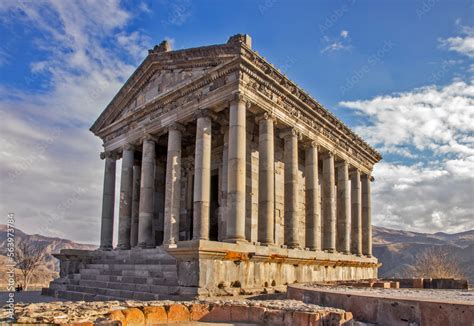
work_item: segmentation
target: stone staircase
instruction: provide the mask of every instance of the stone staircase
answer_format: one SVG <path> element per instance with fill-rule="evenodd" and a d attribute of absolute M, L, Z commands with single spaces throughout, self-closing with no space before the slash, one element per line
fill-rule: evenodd
<path fill-rule="evenodd" d="M 64 299 L 93 301 L 104 300 L 122 300 L 126 299 L 141 300 L 187 300 L 195 298 L 195 289 L 178 285 L 178 280 L 176 260 L 163 249 L 159 247 L 151 249 L 140 249 L 105 251 L 92 251 L 88 253 L 88 259 L 75 271 L 59 278 L 50 283 L 50 287 L 43 289 L 42 294 Z"/>

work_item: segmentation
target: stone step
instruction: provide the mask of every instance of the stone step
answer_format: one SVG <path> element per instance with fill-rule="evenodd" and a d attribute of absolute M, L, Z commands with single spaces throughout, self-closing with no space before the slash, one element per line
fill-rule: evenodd
<path fill-rule="evenodd" d="M 173 279 L 177 277 L 177 270 L 150 270 L 152 271 L 146 270 L 111 270 L 93 269 L 85 268 L 80 270 L 80 274 L 86 276 L 86 275 L 91 276 L 105 275 L 112 276 L 123 276 L 153 278 L 166 278 Z"/>
<path fill-rule="evenodd" d="M 66 295 L 66 293 L 71 292 L 75 294 L 71 297 L 70 296 L 65 297 L 66 299 L 91 301 L 92 300 L 99 300 L 99 297 L 109 298 L 112 300 L 121 300 L 125 299 L 142 300 L 146 301 L 149 300 L 190 300 L 194 298 L 194 295 L 184 294 L 161 294 L 146 292 L 133 291 L 113 289 L 108 289 L 75 285 L 67 285 L 67 291 L 58 291 L 58 295 Z"/>
<path fill-rule="evenodd" d="M 177 294 L 180 290 L 179 286 L 172 286 L 160 285 L 132 283 L 116 282 L 111 282 L 88 280 L 80 280 L 77 285 L 90 287 L 97 288 L 104 288 L 111 289 L 132 291 L 156 293 Z M 75 285 L 74 283 L 70 285 Z"/>
<path fill-rule="evenodd" d="M 114 289 L 101 288 L 78 285 L 68 285 L 66 290 L 81 293 L 86 293 L 92 296 L 98 295 L 110 297 L 129 299 L 142 300 L 156 300 L 157 296 L 156 294 L 133 291 L 122 290 Z"/>
<path fill-rule="evenodd" d="M 172 286 L 178 284 L 177 274 L 173 274 L 172 277 L 165 278 L 163 277 L 141 277 L 127 276 L 105 275 L 82 275 L 77 272 L 70 281 L 72 285 L 74 281 L 75 282 L 82 280 L 94 281 L 115 282 L 137 283 L 140 284 L 161 285 Z"/>
<path fill-rule="evenodd" d="M 173 271 L 177 271 L 176 262 L 165 264 L 156 264 L 152 265 L 146 264 L 87 264 L 86 267 L 88 269 L 115 270 L 154 270 Z"/>

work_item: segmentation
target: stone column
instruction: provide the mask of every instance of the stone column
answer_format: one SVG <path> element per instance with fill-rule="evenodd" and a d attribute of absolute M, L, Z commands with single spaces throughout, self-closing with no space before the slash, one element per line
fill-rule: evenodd
<path fill-rule="evenodd" d="M 196 134 L 195 153 L 194 197 L 193 202 L 193 240 L 209 240 L 210 209 L 210 189 L 211 167 L 211 121 L 208 110 L 201 110 L 196 114 L 197 118 Z"/>
<path fill-rule="evenodd" d="M 258 200 L 258 241 L 263 245 L 270 245 L 275 243 L 274 236 L 274 215 L 275 207 L 274 198 L 275 192 L 274 187 L 274 168 L 275 164 L 274 159 L 274 119 L 269 114 L 265 113 L 263 116 L 259 117 L 259 169 Z"/>
<path fill-rule="evenodd" d="M 141 167 L 140 165 L 133 165 L 133 176 L 132 199 L 132 215 L 131 234 L 130 239 L 131 247 L 136 247 L 138 244 L 138 235 L 139 213 L 139 207 L 140 189 Z"/>
<path fill-rule="evenodd" d="M 351 253 L 358 255 L 362 255 L 362 227 L 361 229 L 362 221 L 362 209 L 361 202 L 362 200 L 360 172 L 358 169 L 354 169 L 351 174 Z"/>
<path fill-rule="evenodd" d="M 323 162 L 323 174 L 322 191 L 323 219 L 323 250 L 327 250 L 329 252 L 334 252 L 336 248 L 336 217 L 335 194 L 335 181 L 334 158 L 334 154 L 330 152 L 325 155 Z"/>
<path fill-rule="evenodd" d="M 122 163 L 120 187 L 119 225 L 118 240 L 117 248 L 123 250 L 131 249 L 130 248 L 131 220 L 132 220 L 132 206 L 133 184 L 133 172 L 134 150 L 132 145 L 128 144 L 124 146 L 122 156 Z"/>
<path fill-rule="evenodd" d="M 138 245 L 142 248 L 151 248 L 154 242 L 152 228 L 152 223 L 154 212 L 154 195 L 155 173 L 155 163 L 156 157 L 154 140 L 148 134 L 143 141 L 143 151 L 141 173 L 140 205 L 139 210 L 139 224 Z"/>
<path fill-rule="evenodd" d="M 221 219 L 219 227 L 218 240 L 221 241 L 225 240 L 226 236 L 226 221 L 228 217 L 227 208 L 227 192 L 228 186 L 227 188 L 228 180 L 228 153 L 229 131 L 227 126 L 223 132 L 224 142 L 223 141 L 222 161 L 222 167 L 220 188 L 221 196 L 220 219 Z"/>
<path fill-rule="evenodd" d="M 164 245 L 175 245 L 179 239 L 180 200 L 181 196 L 181 146 L 183 126 L 177 123 L 169 127 L 168 138 L 167 161 L 166 172 L 165 195 L 164 224 Z"/>
<path fill-rule="evenodd" d="M 343 161 L 338 163 L 337 190 L 337 245 L 336 247 L 337 251 L 347 254 L 351 253 L 350 252 L 350 197 L 348 165 L 347 161 Z"/>
<path fill-rule="evenodd" d="M 362 251 L 363 255 L 370 257 L 372 256 L 372 238 L 371 215 L 371 183 L 372 179 L 370 175 L 364 174 L 361 181 L 362 191 Z"/>
<path fill-rule="evenodd" d="M 230 103 L 229 122 L 229 137 L 228 160 L 228 194 L 227 198 L 228 212 L 226 227 L 226 242 L 230 242 L 245 241 L 245 204 L 246 196 L 245 192 L 246 184 L 246 102 L 241 94 L 236 94 L 236 98 Z"/>
<path fill-rule="evenodd" d="M 284 139 L 284 162 L 285 166 L 284 171 L 284 226 L 285 230 L 284 243 L 290 248 L 295 248 L 299 247 L 299 239 L 298 228 L 299 224 L 298 217 L 298 135 L 295 129 L 289 129 L 282 135 Z"/>
<path fill-rule="evenodd" d="M 318 179 L 319 175 L 318 166 L 318 147 L 316 142 L 311 142 L 307 147 L 305 151 L 305 167 L 306 189 L 306 245 L 310 250 L 321 251 L 321 214 L 319 198 L 319 184 Z"/>
<path fill-rule="evenodd" d="M 114 215 L 115 187 L 116 162 L 116 158 L 114 154 L 110 152 L 101 153 L 101 159 L 105 159 L 104 179 L 103 190 L 102 212 L 101 223 L 100 250 L 112 250 Z"/>

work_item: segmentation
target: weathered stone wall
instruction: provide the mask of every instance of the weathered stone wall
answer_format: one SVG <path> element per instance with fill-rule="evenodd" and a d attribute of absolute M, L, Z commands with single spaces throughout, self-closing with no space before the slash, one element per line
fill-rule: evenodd
<path fill-rule="evenodd" d="M 340 288 L 336 289 L 313 288 L 295 284 L 288 287 L 287 295 L 289 299 L 301 300 L 306 303 L 317 304 L 322 304 L 346 310 L 352 312 L 355 320 L 371 324 L 384 325 L 415 325 L 446 326 L 471 325 L 474 318 L 474 305 L 469 301 L 460 302 L 450 301 L 442 297 L 441 294 L 433 294 L 433 299 L 419 298 L 403 298 L 401 294 L 397 292 L 397 295 L 383 294 L 360 293 L 344 291 Z"/>

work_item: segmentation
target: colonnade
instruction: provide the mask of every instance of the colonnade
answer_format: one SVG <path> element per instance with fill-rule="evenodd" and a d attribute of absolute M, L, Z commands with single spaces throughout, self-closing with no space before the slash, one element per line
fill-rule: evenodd
<path fill-rule="evenodd" d="M 275 244 L 275 136 L 282 137 L 284 145 L 284 245 L 289 248 L 301 248 L 299 233 L 305 231 L 305 246 L 310 250 L 372 256 L 371 208 L 370 189 L 371 176 L 350 165 L 335 153 L 323 148 L 316 140 L 303 141 L 297 131 L 292 127 L 276 130 L 274 117 L 266 112 L 256 117 L 259 127 L 258 229 L 258 242 L 262 245 L 270 246 Z M 148 248 L 154 245 L 152 231 L 155 161 L 155 139 L 151 134 L 143 137 L 141 165 L 134 165 L 134 145 L 126 144 L 122 150 L 122 166 L 120 192 L 118 249 L 129 249 L 134 246 Z M 226 182 L 221 182 L 225 195 L 225 234 L 221 240 L 234 243 L 245 242 L 246 182 L 246 130 L 247 112 L 245 100 L 239 95 L 229 104 L 229 129 L 224 131 L 223 170 L 227 175 Z M 212 119 L 210 110 L 204 109 L 196 112 L 196 129 L 194 175 L 193 218 L 193 240 L 209 240 L 210 215 Z M 178 122 L 168 128 L 168 138 L 165 191 L 164 226 L 164 245 L 175 246 L 179 239 L 179 220 L 180 210 L 182 138 L 185 128 Z M 116 158 L 112 153 L 106 152 L 101 155 L 105 162 L 101 235 L 101 250 L 112 250 L 112 240 L 114 211 Z M 304 148 L 305 202 L 305 212 L 299 212 L 299 167 L 298 156 L 300 147 Z M 299 230 L 298 218 L 305 215 L 305 230 Z M 322 172 L 320 180 L 320 162 L 322 162 Z"/>

